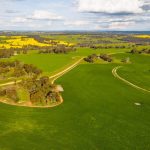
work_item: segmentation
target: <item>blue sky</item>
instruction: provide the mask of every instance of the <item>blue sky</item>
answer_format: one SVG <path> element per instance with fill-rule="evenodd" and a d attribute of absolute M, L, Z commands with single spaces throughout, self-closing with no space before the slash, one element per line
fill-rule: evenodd
<path fill-rule="evenodd" d="M 0 0 L 0 30 L 53 30 L 51 31 L 58 30 L 138 30 L 146 30 L 150 31 L 150 0 Z"/>

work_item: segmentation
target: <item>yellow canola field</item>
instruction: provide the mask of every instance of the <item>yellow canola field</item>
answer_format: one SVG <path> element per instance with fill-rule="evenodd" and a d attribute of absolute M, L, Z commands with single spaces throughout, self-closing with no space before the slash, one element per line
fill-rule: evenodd
<path fill-rule="evenodd" d="M 142 38 L 150 38 L 150 35 L 137 35 L 133 37 Z"/>
<path fill-rule="evenodd" d="M 6 43 L 0 43 L 0 48 L 4 48 L 8 49 L 12 47 L 13 48 L 22 48 L 24 46 L 32 45 L 41 47 L 46 46 L 52 46 L 49 44 L 41 43 L 37 41 L 33 38 L 24 37 L 20 36 L 13 36 L 11 37 L 4 42 Z M 0 38 L 2 38 L 1 36 Z"/>
<path fill-rule="evenodd" d="M 11 37 L 7 37 L 7 39 L 2 42 L 0 41 L 0 49 L 4 48 L 8 49 L 13 48 L 23 48 L 21 47 L 31 45 L 35 46 L 42 47 L 48 46 L 52 46 L 52 44 L 41 43 L 37 41 L 33 38 L 31 38 L 24 36 L 9 36 Z M 56 40 L 54 41 L 58 44 L 60 44 L 68 46 L 72 46 L 75 44 L 64 42 L 66 41 L 60 41 Z M 1 38 L 6 38 L 6 36 L 0 36 L 0 40 Z"/>
<path fill-rule="evenodd" d="M 22 39 L 14 39 L 16 40 L 12 39 L 7 40 L 7 42 L 14 46 L 22 46 L 33 45 L 42 47 L 43 46 L 52 46 L 49 44 L 41 43 L 32 38 L 26 38 Z"/>
<path fill-rule="evenodd" d="M 71 43 L 70 43 L 63 41 L 53 40 L 59 44 L 70 46 L 73 46 L 75 44 Z"/>
<path fill-rule="evenodd" d="M 6 38 L 6 36 L 0 36 L 0 38 Z"/>

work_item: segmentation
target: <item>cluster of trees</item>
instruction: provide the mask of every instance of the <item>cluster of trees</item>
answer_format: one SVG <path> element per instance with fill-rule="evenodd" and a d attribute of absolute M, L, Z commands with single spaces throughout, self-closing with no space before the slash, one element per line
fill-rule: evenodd
<path fill-rule="evenodd" d="M 122 44 L 118 45 L 120 44 L 115 45 L 111 45 L 107 44 L 109 45 L 101 45 L 97 46 L 95 45 L 91 45 L 90 48 L 97 49 L 104 49 L 117 48 L 122 48 L 120 49 L 125 48 L 129 48 L 133 45 L 120 45 Z"/>
<path fill-rule="evenodd" d="M 29 99 L 26 101 L 30 101 L 32 104 L 45 105 L 50 105 L 48 104 L 59 102 L 61 97 L 59 89 L 58 90 L 57 85 L 51 84 L 49 77 L 45 76 L 42 77 L 38 79 L 34 77 L 35 78 L 29 78 L 23 81 L 17 85 L 15 85 L 3 88 L 0 89 L 0 97 L 6 97 L 10 99 L 15 103 L 18 103 L 20 99 L 20 97 L 18 95 L 17 89 L 20 87 L 25 90 L 28 91 Z"/>
<path fill-rule="evenodd" d="M 90 63 L 94 63 L 94 61 L 99 57 L 95 54 L 91 54 L 93 55 L 90 55 L 83 59 L 85 60 L 85 61 Z"/>
<path fill-rule="evenodd" d="M 2 62 L 1 60 L 0 65 L 0 74 L 2 78 L 2 75 L 4 79 L 6 75 L 7 74 L 9 73 L 11 77 L 19 77 L 27 75 L 30 76 L 37 76 L 41 74 L 43 72 L 35 66 L 31 64 L 25 64 L 21 62 L 16 60 L 17 61 L 12 61 Z"/>
<path fill-rule="evenodd" d="M 135 54 L 150 54 L 150 49 L 147 49 L 145 48 L 141 50 L 133 49 L 131 50 L 130 53 Z"/>
<path fill-rule="evenodd" d="M 60 44 L 58 44 L 58 43 L 54 41 L 49 44 L 51 44 L 54 46 L 44 46 L 28 45 L 24 46 L 21 48 L 17 48 L 11 47 L 8 49 L 2 48 L 4 49 L 0 49 L 0 58 L 10 58 L 12 56 L 17 55 L 23 53 L 23 54 L 27 54 L 29 50 L 38 50 L 40 54 L 41 53 L 57 53 L 55 54 L 62 53 L 67 53 L 71 51 L 75 51 L 77 49 L 73 46 L 71 46 Z M 38 35 L 39 39 L 38 40 L 39 42 L 43 42 L 43 40 L 39 40 L 40 38 Z"/>
<path fill-rule="evenodd" d="M 33 38 L 40 43 L 47 43 L 52 44 L 49 38 L 42 37 L 38 35 L 30 35 L 27 37 Z M 53 44 L 58 44 L 56 42 Z M 53 40 L 52 42 L 54 42 Z"/>
<path fill-rule="evenodd" d="M 90 63 L 94 63 L 95 60 L 99 59 L 103 59 L 103 60 L 108 62 L 112 62 L 113 60 L 110 55 L 105 54 L 95 55 L 97 54 L 94 54 L 90 55 L 88 57 L 84 58 L 85 61 Z"/>
<path fill-rule="evenodd" d="M 46 48 L 39 51 L 40 55 L 42 53 L 57 53 L 55 54 L 63 53 L 67 53 L 73 51 L 75 51 L 77 49 L 73 46 L 68 46 L 60 44 L 57 44 L 57 45 L 49 47 L 46 47 Z"/>
<path fill-rule="evenodd" d="M 22 88 L 20 89 L 27 91 L 28 93 L 27 92 L 28 97 L 27 101 L 29 101 L 34 105 L 38 104 L 39 105 L 50 105 L 48 104 L 59 102 L 61 97 L 59 89 L 58 90 L 57 85 L 51 84 L 49 77 L 45 76 L 44 76 L 39 79 L 35 78 L 29 78 L 16 85 L 11 86 L 7 87 L 4 88 L 4 87 L 0 89 L 0 97 L 6 97 L 13 101 L 11 102 L 18 103 L 20 100 L 20 98 L 18 94 L 18 88 Z"/>
<path fill-rule="evenodd" d="M 0 52 L 0 58 L 9 58 L 14 55 L 14 51 L 10 49 L 1 49 Z"/>
<path fill-rule="evenodd" d="M 5 97 L 9 98 L 14 102 L 18 102 L 19 100 L 18 94 L 17 93 L 17 89 L 13 86 L 11 87 L 9 87 L 0 89 L 0 96 L 2 97 L 7 96 Z"/>
<path fill-rule="evenodd" d="M 128 42 L 130 42 L 142 45 L 145 44 L 150 44 L 150 39 L 146 38 L 139 38 L 131 36 L 129 36 L 124 38 L 121 40 Z"/>
<path fill-rule="evenodd" d="M 0 58 L 10 58 L 10 57 L 15 55 L 16 54 L 21 54 L 19 53 L 27 54 L 29 49 L 30 51 L 31 49 L 30 45 L 28 46 L 24 46 L 21 48 L 15 48 L 11 47 L 8 49 L 0 49 Z"/>
<path fill-rule="evenodd" d="M 40 43 L 50 44 L 53 45 L 57 45 L 58 42 L 53 39 L 48 38 L 44 37 L 42 37 L 39 35 L 30 35 L 27 37 L 33 38 Z"/>
<path fill-rule="evenodd" d="M 16 54 L 22 54 L 20 53 L 27 54 L 29 50 L 33 50 L 30 48 L 30 45 L 27 46 L 23 46 L 22 48 L 11 48 L 11 51 L 12 49 L 15 53 L 16 51 Z"/>
<path fill-rule="evenodd" d="M 116 44 L 121 45 L 118 43 L 126 43 L 123 41 L 121 41 L 120 37 L 116 35 L 105 34 L 105 35 L 100 34 L 98 35 L 94 34 L 92 35 L 86 34 L 88 35 L 81 35 L 81 37 L 77 39 L 79 41 L 77 45 L 80 47 L 94 47 L 92 46 L 96 47 L 95 46 L 97 47 L 97 45 L 102 44 L 106 45 L 107 44 Z"/>
<path fill-rule="evenodd" d="M 88 47 L 94 49 L 103 49 L 118 48 L 130 48 L 134 46 L 134 44 L 129 44 L 123 43 L 111 44 L 108 40 L 108 43 L 107 44 L 103 43 L 100 45 L 96 45 L 89 42 L 90 43 L 81 43 L 77 45 L 80 47 Z M 100 44 L 99 42 L 98 44 Z"/>
<path fill-rule="evenodd" d="M 110 55 L 105 54 L 101 54 L 99 57 L 105 61 L 110 62 L 114 61 L 113 60 Z"/>
<path fill-rule="evenodd" d="M 80 47 L 90 47 L 91 45 L 90 41 L 89 43 L 78 43 L 77 46 Z"/>
<path fill-rule="evenodd" d="M 56 102 L 60 101 L 60 95 L 59 90 L 58 90 L 56 85 L 52 84 L 51 83 L 49 79 L 49 77 L 45 76 L 41 77 L 41 78 L 37 80 L 36 78 L 32 78 L 31 80 L 31 78 L 27 80 L 24 80 L 21 84 L 22 86 L 28 90 L 30 97 L 30 101 L 33 103 L 47 104 L 52 102 Z"/>

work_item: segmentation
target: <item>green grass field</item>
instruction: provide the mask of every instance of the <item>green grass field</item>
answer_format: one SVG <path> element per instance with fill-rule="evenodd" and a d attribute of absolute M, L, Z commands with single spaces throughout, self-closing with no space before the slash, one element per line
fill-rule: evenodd
<path fill-rule="evenodd" d="M 15 60 L 17 60 L 15 59 L 25 62 L 23 63 L 33 64 L 39 68 L 42 69 L 45 75 L 51 75 L 65 68 L 69 65 L 73 63 L 81 57 L 85 56 L 85 57 L 91 54 L 95 54 L 106 53 L 110 54 L 113 53 L 117 53 L 129 51 L 128 49 L 106 49 L 98 49 L 96 50 L 88 48 L 78 48 L 77 51 L 66 54 L 39 54 L 35 51 L 28 53 L 30 54 L 24 55 L 25 54 L 15 56 L 11 59 Z M 6 60 L 8 60 L 7 58 Z"/>
<path fill-rule="evenodd" d="M 118 54 L 114 56 L 119 59 L 129 57 L 131 62 L 131 64 L 126 65 L 118 70 L 119 75 L 124 78 L 139 86 L 147 89 L 150 90 L 150 57 L 147 55 L 142 55 L 134 54 L 136 55 L 129 54 L 125 53 L 127 54 Z"/>
<path fill-rule="evenodd" d="M 43 150 L 51 149 L 56 150 L 78 150 L 82 149 L 91 150 L 97 150 L 101 149 L 112 150 L 134 150 L 132 149 L 141 150 L 150 150 L 149 140 L 150 142 L 150 103 L 149 99 L 150 95 L 127 85 L 113 76 L 111 72 L 114 67 L 118 66 L 118 64 L 82 64 L 63 76 L 57 80 L 57 83 L 62 85 L 64 89 L 63 95 L 64 103 L 59 106 L 50 109 L 28 108 L 11 106 L 0 103 L 0 150 L 25 150 L 29 149 L 38 150 L 42 149 Z M 129 80 L 139 82 L 146 77 L 140 71 L 140 63 L 144 64 L 146 70 L 148 69 L 149 63 L 149 57 L 142 55 L 132 55 L 130 61 L 135 63 L 127 65 L 120 69 L 118 73 Z M 118 54 L 114 57 L 120 58 L 125 57 L 129 54 Z M 36 63 L 40 65 L 40 62 L 44 65 L 45 58 L 43 61 L 38 61 L 33 59 Z M 133 80 L 133 76 L 140 76 L 141 80 L 138 81 L 139 77 Z M 136 67 L 137 71 L 133 73 L 133 66 Z M 80 57 L 86 55 L 82 50 Z M 133 103 L 141 103 L 141 106 L 137 106 Z M 149 86 L 142 81 L 142 85 Z M 26 59 L 27 61 L 32 61 L 32 59 Z M 132 77 L 127 76 L 128 72 Z M 17 57 L 21 59 L 22 55 Z M 47 55 L 47 62 L 49 60 Z M 90 53 L 87 50 L 86 53 Z M 25 59 L 23 55 L 23 61 Z"/>
<path fill-rule="evenodd" d="M 38 50 L 32 50 L 27 54 L 22 54 L 6 59 L 2 59 L 2 61 L 15 60 L 19 60 L 28 64 L 33 64 L 44 71 L 42 75 L 53 75 L 65 69 L 69 66 L 74 63 L 82 57 L 86 57 L 92 54 L 111 54 L 114 60 L 111 64 L 102 60 L 97 60 L 94 64 L 90 64 L 84 61 L 78 66 L 58 79 L 55 84 L 61 84 L 64 90 L 62 94 L 64 101 L 61 105 L 51 108 L 33 108 L 13 106 L 0 103 L 0 150 L 81 150 L 150 150 L 150 98 L 150 93 L 135 89 L 112 75 L 112 68 L 119 66 L 123 66 L 116 72 L 122 77 L 136 85 L 146 89 L 150 91 L 150 56 L 141 54 L 142 55 L 126 53 L 132 49 L 122 48 L 95 49 L 85 48 L 77 48 L 77 51 L 71 52 L 67 54 L 38 54 Z M 51 35 L 45 36 L 44 37 L 76 44 L 88 41 L 95 42 L 99 40 L 104 42 L 108 41 L 113 45 L 121 45 L 121 37 L 115 38 L 104 36 L 98 39 L 85 35 Z M 28 92 L 20 88 L 17 92 L 23 102 L 30 98 Z M 121 60 L 128 57 L 130 58 L 130 63 L 121 63 Z M 150 46 L 138 46 L 139 51 Z M 15 79 L 1 80 L 0 83 L 4 83 Z M 135 105 L 135 103 L 140 103 L 140 106 Z M 128 46 L 128 43 L 122 43 L 124 45 Z"/>

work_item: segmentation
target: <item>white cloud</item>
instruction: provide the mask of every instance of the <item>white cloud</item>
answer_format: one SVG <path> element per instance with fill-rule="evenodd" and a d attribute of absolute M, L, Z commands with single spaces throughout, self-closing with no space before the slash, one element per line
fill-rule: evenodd
<path fill-rule="evenodd" d="M 14 18 L 10 21 L 13 23 L 24 23 L 29 21 L 25 18 L 23 17 L 17 17 L 15 18 Z"/>
<path fill-rule="evenodd" d="M 96 12 L 113 13 L 123 13 L 121 12 L 128 13 L 142 13 L 143 11 L 141 7 L 142 5 L 143 7 L 144 1 L 142 0 L 77 0 L 78 4 L 78 10 L 82 12 Z"/>
<path fill-rule="evenodd" d="M 134 23 L 136 22 L 131 22 L 133 21 L 129 22 L 113 22 L 109 25 L 109 29 L 113 30 L 112 29 L 118 30 L 123 29 L 124 29 L 128 28 L 136 24 Z"/>
<path fill-rule="evenodd" d="M 48 11 L 42 10 L 37 10 L 35 11 L 34 11 L 32 16 L 30 17 L 31 19 L 44 20 L 59 20 L 63 18 L 63 17 L 56 14 L 52 13 Z"/>
<path fill-rule="evenodd" d="M 75 26 L 80 26 L 78 27 L 82 26 L 85 26 L 90 24 L 88 21 L 78 20 L 74 21 L 68 21 L 64 22 L 64 25 Z"/>
<path fill-rule="evenodd" d="M 59 3 L 55 1 L 49 0 L 48 4 L 41 0 L 34 0 L 31 1 L 27 0 L 21 0 L 23 3 L 18 2 L 19 0 L 0 0 L 1 3 L 0 8 L 0 29 L 32 29 L 34 30 L 38 29 L 43 30 L 114 30 L 145 30 L 149 30 L 150 28 L 149 23 L 150 25 L 150 0 L 82 0 L 68 1 L 64 0 Z M 90 12 L 88 13 L 80 13 L 82 12 Z"/>

